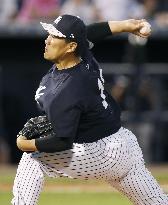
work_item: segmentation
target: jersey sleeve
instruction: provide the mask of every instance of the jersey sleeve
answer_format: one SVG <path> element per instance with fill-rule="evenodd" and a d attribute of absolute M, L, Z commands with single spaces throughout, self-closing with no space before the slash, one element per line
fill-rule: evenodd
<path fill-rule="evenodd" d="M 90 42 L 95 43 L 102 40 L 107 37 L 112 35 L 112 33 L 109 26 L 108 22 L 99 22 L 101 23 L 96 23 L 88 25 L 87 26 L 87 37 Z"/>
<path fill-rule="evenodd" d="M 70 76 L 60 87 L 59 89 L 54 91 L 55 92 L 53 98 L 50 103 L 46 111 L 48 117 L 51 123 L 56 134 L 56 137 L 61 138 L 75 138 L 77 132 L 78 124 L 80 117 L 81 113 L 80 100 L 80 95 L 78 85 L 74 84 L 73 80 Z"/>

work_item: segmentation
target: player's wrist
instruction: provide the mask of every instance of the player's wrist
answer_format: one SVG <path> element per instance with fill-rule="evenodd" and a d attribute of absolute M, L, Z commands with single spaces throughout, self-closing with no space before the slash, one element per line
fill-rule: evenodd
<path fill-rule="evenodd" d="M 128 32 L 133 33 L 138 31 L 139 32 L 140 32 L 142 28 L 145 30 L 145 29 L 149 31 L 145 33 L 150 33 L 150 28 L 151 30 L 150 26 L 151 27 L 149 23 L 144 19 L 137 20 L 133 19 L 129 19 L 127 20 L 122 21 L 123 25 L 123 32 Z M 144 27 L 149 27 L 147 28 L 144 29 Z"/>
<path fill-rule="evenodd" d="M 129 19 L 127 20 L 123 20 L 121 24 L 122 24 L 122 32 L 127 32 L 131 33 L 135 31 L 138 27 L 139 26 L 138 23 L 139 25 L 138 21 L 137 21 L 133 19 Z"/>
<path fill-rule="evenodd" d="M 137 20 L 131 19 L 127 19 L 129 20 L 115 21 L 110 21 L 108 22 L 111 32 L 114 33 L 130 32 L 132 32 L 136 29 L 137 23 L 138 22 L 134 22 Z"/>
<path fill-rule="evenodd" d="M 24 138 L 21 137 L 23 136 L 19 137 L 18 136 L 16 143 L 18 148 L 22 151 L 37 151 L 37 149 L 35 145 L 35 140 L 34 139 L 30 140 L 28 140 Z"/>

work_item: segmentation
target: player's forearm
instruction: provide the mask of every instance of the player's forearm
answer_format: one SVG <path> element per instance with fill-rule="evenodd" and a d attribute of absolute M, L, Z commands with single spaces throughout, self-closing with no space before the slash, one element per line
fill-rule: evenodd
<path fill-rule="evenodd" d="M 134 19 L 127 19 L 129 20 L 117 21 L 108 21 L 109 26 L 111 31 L 113 34 L 118 33 L 127 32 L 132 33 L 141 37 L 142 37 L 146 38 L 150 36 L 151 32 L 151 27 L 149 23 L 147 23 L 145 19 L 136 20 Z M 147 26 L 147 28 L 145 28 L 146 31 L 142 33 L 141 29 L 145 27 Z"/>
<path fill-rule="evenodd" d="M 110 36 L 114 33 L 129 32 L 130 30 L 130 24 L 129 20 L 124 20 L 126 21 L 112 21 L 104 22 L 94 23 L 87 26 L 87 37 L 90 41 L 95 42 L 104 39 L 106 37 Z"/>
<path fill-rule="evenodd" d="M 116 33 L 129 32 L 134 32 L 138 27 L 140 23 L 140 20 L 128 19 L 129 20 L 117 21 L 108 21 L 109 26 L 112 33 Z"/>
<path fill-rule="evenodd" d="M 108 22 L 111 32 L 115 34 L 116 33 L 128 32 L 128 28 L 126 27 L 128 27 L 127 23 L 128 25 L 127 21 L 108 21 Z"/>
<path fill-rule="evenodd" d="M 37 151 L 37 149 L 35 145 L 35 140 L 34 139 L 30 140 L 25 139 L 21 137 L 18 137 L 17 140 L 17 146 L 20 150 L 25 151 Z"/>

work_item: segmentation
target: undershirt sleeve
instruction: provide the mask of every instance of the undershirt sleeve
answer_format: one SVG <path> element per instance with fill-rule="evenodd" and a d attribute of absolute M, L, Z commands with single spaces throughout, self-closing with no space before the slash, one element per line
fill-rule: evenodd
<path fill-rule="evenodd" d="M 87 26 L 87 36 L 88 40 L 92 42 L 93 43 L 95 43 L 102 40 L 107 37 L 112 35 L 112 33 L 109 26 L 108 22 L 102 22 L 98 23 L 94 23 Z"/>
<path fill-rule="evenodd" d="M 69 138 L 59 138 L 53 135 L 48 135 L 50 136 L 35 139 L 35 144 L 37 148 L 38 151 L 43 152 L 50 153 L 54 152 L 58 152 L 66 150 L 71 149 L 73 144 L 73 139 Z"/>

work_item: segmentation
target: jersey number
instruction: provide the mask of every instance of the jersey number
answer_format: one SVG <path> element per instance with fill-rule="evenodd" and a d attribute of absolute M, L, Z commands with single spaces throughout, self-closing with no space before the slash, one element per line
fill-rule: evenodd
<path fill-rule="evenodd" d="M 102 103 L 105 109 L 108 107 L 108 104 L 105 99 L 106 97 L 104 93 L 104 80 L 102 74 L 102 69 L 98 69 L 100 70 L 100 78 L 98 78 L 98 86 L 101 93 L 102 94 L 100 94 L 102 99 L 103 99 Z"/>

